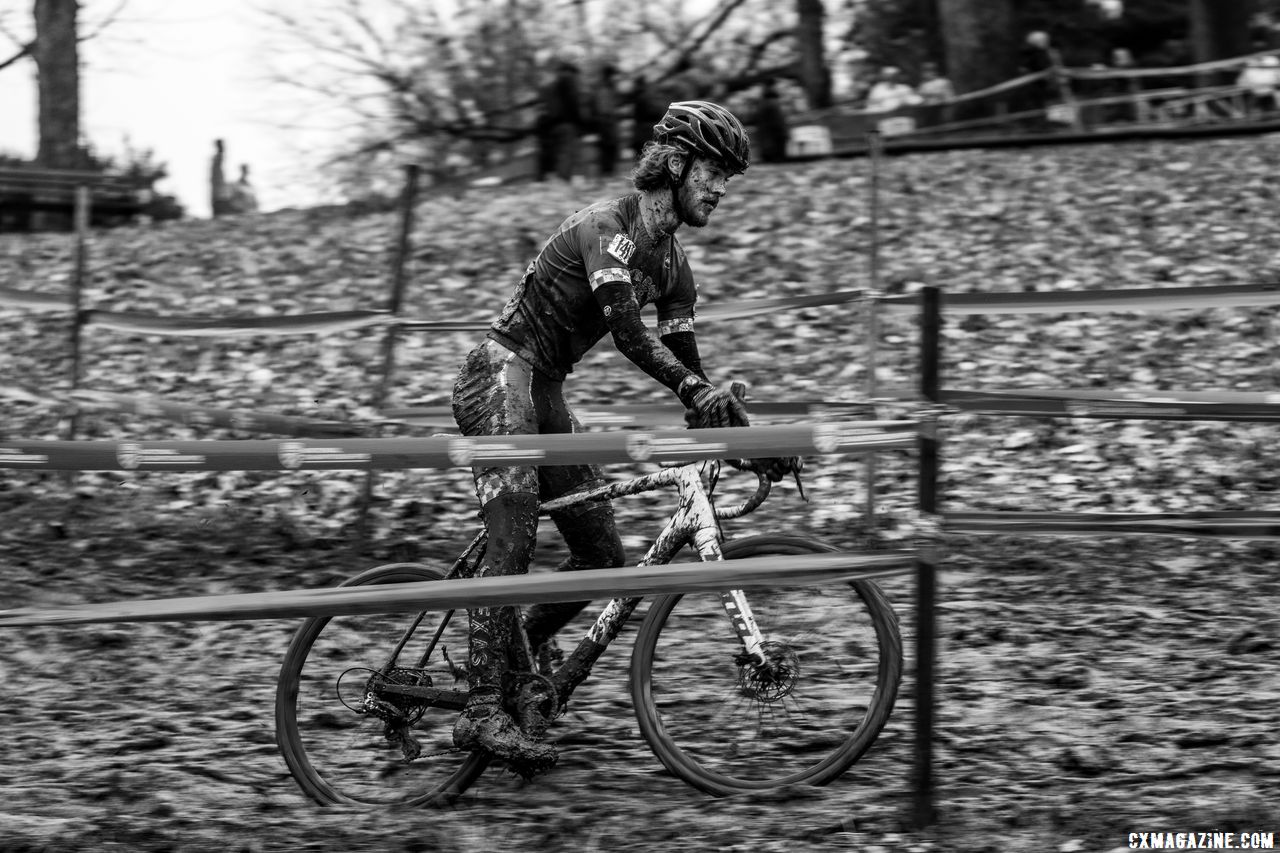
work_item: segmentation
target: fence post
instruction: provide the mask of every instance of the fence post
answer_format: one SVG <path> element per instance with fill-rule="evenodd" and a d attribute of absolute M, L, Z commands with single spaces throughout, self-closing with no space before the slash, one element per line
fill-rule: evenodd
<path fill-rule="evenodd" d="M 81 339 L 84 322 L 84 312 L 82 307 L 84 283 L 87 267 L 87 238 L 90 220 L 91 198 L 89 186 L 81 184 L 76 189 L 74 212 L 75 243 L 74 252 L 74 268 L 71 287 L 70 360 L 69 389 L 74 392 L 78 387 L 82 369 Z M 66 440 L 74 440 L 78 425 L 78 411 L 72 402 L 68 416 L 66 430 Z"/>
<path fill-rule="evenodd" d="M 916 624 L 915 749 L 913 823 L 919 828 L 935 823 L 933 760 L 936 639 L 936 593 L 940 530 L 925 529 L 917 556 Z M 920 426 L 918 500 L 919 522 L 927 528 L 933 526 L 937 519 L 938 442 L 937 421 L 941 401 L 939 376 L 940 352 L 940 296 L 937 286 L 928 286 L 921 290 L 921 336 L 920 391 L 926 402 L 926 410 Z"/>
<path fill-rule="evenodd" d="M 394 319 L 401 314 L 406 283 L 406 270 L 411 247 L 411 237 L 421 168 L 416 164 L 410 164 L 405 167 L 406 180 L 400 199 L 400 225 L 392 270 L 391 291 L 388 298 L 387 309 Z M 383 340 L 383 354 L 381 375 L 375 388 L 371 404 L 374 409 L 381 409 L 390 390 L 395 362 L 395 349 L 398 341 L 399 327 L 394 320 L 387 328 Z M 364 543 L 368 541 L 368 519 L 373 497 L 373 486 L 376 472 L 370 469 L 366 474 L 359 512 L 357 541 Z"/>
<path fill-rule="evenodd" d="M 869 291 L 867 303 L 867 376 L 865 385 L 868 402 L 873 401 L 878 392 L 876 380 L 879 330 L 878 313 L 880 295 L 879 254 L 879 176 L 882 146 L 881 135 L 876 131 L 870 131 L 868 137 L 870 171 L 869 182 L 869 216 L 870 224 L 869 247 Z M 865 456 L 866 493 L 864 515 L 869 534 L 874 532 L 876 515 L 875 486 L 877 471 L 877 460 L 875 452 L 868 452 Z"/>

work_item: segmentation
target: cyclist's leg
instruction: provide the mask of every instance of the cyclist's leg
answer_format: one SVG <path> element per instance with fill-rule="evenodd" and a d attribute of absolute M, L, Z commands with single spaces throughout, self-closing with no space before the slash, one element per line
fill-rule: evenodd
<path fill-rule="evenodd" d="M 601 499 L 550 513 L 569 550 L 569 556 L 557 567 L 557 571 L 567 571 L 621 567 L 626 559 L 616 526 L 611 501 Z M 525 627 L 531 646 L 534 650 L 551 638 L 590 602 L 582 601 L 539 604 L 525 610 Z M 539 485 L 542 498 L 548 500 L 573 491 L 605 484 L 600 468 L 593 465 L 545 466 L 539 469 Z M 540 400 L 546 401 L 547 409 L 542 418 L 543 432 L 581 432 L 581 426 L 565 402 L 558 383 L 538 396 Z"/>
<path fill-rule="evenodd" d="M 504 674 L 508 671 L 516 623 L 514 607 L 470 609 L 469 696 L 453 735 L 459 747 L 483 749 L 508 762 L 520 772 L 535 772 L 555 762 L 554 748 L 526 736 L 502 707 Z M 533 371 L 518 357 L 489 340 L 471 352 L 455 386 L 453 404 L 456 419 L 464 435 L 505 435 L 537 432 L 537 417 L 532 403 Z M 476 488 L 488 534 L 488 545 L 476 575 L 493 576 L 526 573 L 534 549 L 538 519 L 538 476 L 532 466 L 479 468 L 475 469 Z"/>

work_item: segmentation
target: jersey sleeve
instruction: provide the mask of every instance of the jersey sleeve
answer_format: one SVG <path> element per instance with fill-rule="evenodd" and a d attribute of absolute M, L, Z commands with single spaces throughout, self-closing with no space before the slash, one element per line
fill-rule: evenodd
<path fill-rule="evenodd" d="M 614 217 L 601 217 L 585 225 L 580 232 L 580 250 L 589 287 L 593 293 L 597 293 L 601 287 L 608 284 L 620 283 L 631 287 L 630 261 L 636 250 L 636 245 L 627 235 L 619 222 Z"/>
<path fill-rule="evenodd" d="M 677 241 L 673 248 L 671 279 L 668 285 L 655 301 L 658 318 L 658 335 L 662 337 L 679 332 L 694 333 L 695 306 L 697 299 L 697 289 L 693 274 L 683 249 Z"/>

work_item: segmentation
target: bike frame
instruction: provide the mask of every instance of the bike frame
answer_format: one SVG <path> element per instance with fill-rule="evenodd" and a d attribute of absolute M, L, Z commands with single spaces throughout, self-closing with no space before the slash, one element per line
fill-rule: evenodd
<path fill-rule="evenodd" d="M 543 503 L 539 511 L 544 514 L 594 500 L 612 499 L 673 487 L 677 490 L 680 505 L 666 523 L 638 566 L 668 564 L 687 543 L 692 545 L 703 561 L 723 560 L 718 520 L 741 516 L 761 505 L 769 493 L 770 481 L 760 474 L 758 491 L 739 507 L 718 511 L 712 503 L 697 465 L 689 464 L 661 469 L 653 474 L 576 492 Z M 641 601 L 642 597 L 613 598 L 605 607 L 581 641 L 550 678 L 559 707 L 563 707 L 574 690 L 586 679 L 595 663 L 620 632 Z M 763 638 L 742 590 L 721 592 L 722 603 L 748 656 L 763 664 Z M 461 709 L 465 704 L 466 690 L 385 683 L 382 692 L 416 698 L 437 707 Z M 481 553 L 487 535 L 482 531 L 453 565 L 447 577 L 466 575 L 471 559 Z M 422 619 L 421 614 L 398 644 L 382 671 L 389 672 Z M 447 623 L 445 619 L 425 650 L 418 665 L 424 667 Z M 526 641 L 519 644 L 517 651 L 532 672 L 534 659 Z"/>

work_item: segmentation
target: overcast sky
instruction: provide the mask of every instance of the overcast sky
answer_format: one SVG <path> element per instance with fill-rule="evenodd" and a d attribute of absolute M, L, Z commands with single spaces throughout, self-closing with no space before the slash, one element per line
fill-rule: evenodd
<path fill-rule="evenodd" d="M 119 21 L 82 47 L 82 128 L 85 136 L 102 153 L 120 154 L 129 140 L 135 148 L 153 148 L 159 160 L 168 164 L 171 177 L 157 188 L 178 196 L 191 216 L 209 216 L 208 172 L 214 138 L 226 140 L 228 178 L 237 177 L 240 163 L 249 163 L 264 209 L 315 202 L 315 189 L 302 181 L 309 175 L 308 161 L 298 154 L 305 142 L 297 132 L 284 130 L 283 89 L 268 84 L 262 16 L 254 9 L 267 3 L 277 8 L 304 8 L 308 0 L 220 0 L 210 3 L 168 0 L 129 0 Z M 36 149 L 34 68 L 27 62 L 0 71 L 0 151 L 31 157 Z M 81 20 L 89 22 L 116 5 L 115 0 L 84 0 Z M 14 9 L 28 25 L 30 0 L 0 0 L 0 9 Z M 0 40 L 0 55 L 9 56 L 9 44 Z"/>

